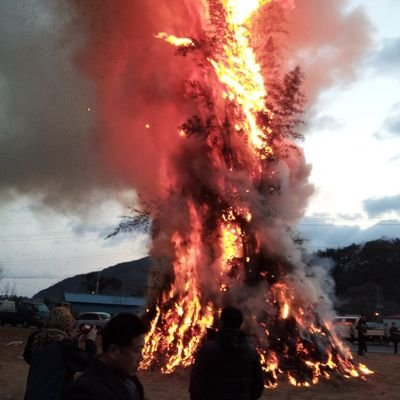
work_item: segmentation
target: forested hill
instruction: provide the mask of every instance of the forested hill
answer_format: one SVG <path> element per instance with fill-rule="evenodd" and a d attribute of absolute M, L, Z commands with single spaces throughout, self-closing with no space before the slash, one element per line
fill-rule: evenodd
<path fill-rule="evenodd" d="M 83 293 L 92 293 L 98 284 L 99 293 L 104 294 L 124 296 L 145 296 L 147 289 L 149 272 L 152 262 L 151 257 L 146 257 L 141 259 L 122 263 L 106 268 L 99 272 L 93 272 L 77 275 L 63 280 L 37 293 L 33 298 L 59 300 L 63 299 L 64 292 Z"/>
<path fill-rule="evenodd" d="M 336 294 L 338 299 L 336 307 L 340 312 L 353 313 L 365 313 L 371 315 L 376 312 L 382 312 L 386 315 L 395 314 L 400 314 L 400 239 L 388 240 L 380 239 L 361 244 L 335 249 L 329 249 L 318 252 L 318 257 L 330 257 L 335 264 L 332 270 L 332 275 L 336 284 Z"/>
<path fill-rule="evenodd" d="M 330 258 L 333 262 L 332 275 L 336 284 L 336 293 L 337 297 L 336 308 L 338 312 L 347 313 L 367 314 L 371 316 L 376 312 L 380 312 L 386 315 L 395 314 L 400 314 L 400 239 L 392 240 L 380 239 L 363 244 L 353 245 L 342 248 L 324 250 L 317 253 L 319 257 Z M 75 276 L 64 280 L 36 294 L 35 298 L 62 298 L 64 291 L 84 293 L 91 293 L 96 287 L 97 279 L 99 279 L 99 288 L 101 294 L 136 295 L 144 296 L 146 292 L 148 276 L 152 262 L 150 257 L 144 259 L 123 263 L 105 269 L 99 273 L 95 272 Z"/>

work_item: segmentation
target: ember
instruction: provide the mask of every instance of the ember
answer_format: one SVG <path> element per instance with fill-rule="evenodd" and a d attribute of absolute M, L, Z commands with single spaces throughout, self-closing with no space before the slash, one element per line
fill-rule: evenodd
<path fill-rule="evenodd" d="M 251 46 L 252 18 L 262 7 L 269 7 L 267 0 L 192 0 L 193 5 L 202 15 L 204 31 L 195 38 L 181 38 L 163 31 L 154 36 L 175 46 L 177 54 L 192 58 L 197 68 L 187 86 L 187 99 L 194 104 L 195 114 L 176 129 L 181 141 L 173 157 L 169 162 L 169 195 L 153 213 L 153 253 L 172 259 L 171 279 L 162 285 L 164 289 L 153 306 L 151 327 L 143 353 L 142 369 L 158 368 L 165 373 L 171 373 L 178 367 L 186 367 L 192 363 L 194 353 L 214 322 L 222 305 L 232 304 L 241 308 L 247 316 L 245 327 L 252 337 L 262 360 L 266 386 L 276 387 L 281 376 L 294 386 L 308 386 L 337 372 L 347 377 L 363 376 L 371 372 L 363 365 L 354 365 L 349 351 L 336 336 L 329 321 L 324 317 L 330 305 L 312 268 L 305 264 L 291 230 L 301 216 L 310 188 L 307 182 L 308 170 L 301 151 L 293 140 L 299 136 L 295 130 L 303 99 L 299 88 L 302 78 L 298 68 L 281 77 L 267 77 L 259 64 L 256 52 Z M 301 212 L 293 212 L 288 203 Z M 275 88 L 268 94 L 269 84 Z"/>

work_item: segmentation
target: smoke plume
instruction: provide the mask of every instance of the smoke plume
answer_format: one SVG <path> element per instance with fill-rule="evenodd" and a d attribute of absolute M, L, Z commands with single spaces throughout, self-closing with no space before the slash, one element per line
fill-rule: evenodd
<path fill-rule="evenodd" d="M 146 200 L 164 197 L 170 185 L 167 161 L 176 147 L 178 126 L 194 113 L 193 107 L 184 96 L 185 80 L 193 78 L 192 60 L 176 56 L 170 46 L 153 36 L 162 30 L 177 36 L 196 37 L 202 28 L 201 16 L 192 9 L 195 2 L 180 0 L 162 2 L 154 0 L 138 1 L 127 0 L 94 2 L 87 0 L 66 1 L 58 0 L 0 1 L 0 121 L 0 196 L 4 199 L 17 194 L 37 195 L 54 207 L 82 207 L 100 199 L 116 195 L 119 190 L 134 188 Z M 306 0 L 285 8 L 288 34 L 281 37 L 288 65 L 300 64 L 306 73 L 305 87 L 311 105 L 321 90 L 353 78 L 358 61 L 369 44 L 369 25 L 362 10 L 347 11 L 348 0 Z"/>

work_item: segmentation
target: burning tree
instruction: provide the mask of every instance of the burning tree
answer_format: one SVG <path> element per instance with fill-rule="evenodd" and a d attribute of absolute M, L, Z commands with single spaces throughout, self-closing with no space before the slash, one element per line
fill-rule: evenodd
<path fill-rule="evenodd" d="M 190 57 L 196 67 L 185 84 L 187 100 L 195 112 L 176 130 L 181 139 L 178 147 L 168 162 L 169 195 L 149 210 L 152 220 L 152 253 L 156 258 L 170 260 L 172 265 L 151 308 L 151 330 L 147 336 L 143 356 L 142 369 L 157 367 L 164 373 L 171 373 L 178 367 L 191 365 L 195 351 L 214 322 L 220 308 L 226 304 L 236 305 L 244 311 L 246 328 L 256 345 L 262 360 L 267 387 L 277 385 L 279 375 L 285 376 L 292 384 L 308 386 L 335 370 L 347 377 L 364 375 L 369 372 L 365 366 L 353 364 L 350 353 L 335 335 L 329 320 L 330 304 L 313 269 L 304 262 L 292 232 L 293 227 L 301 216 L 312 188 L 307 182 L 309 169 L 295 140 L 301 136 L 297 129 L 301 123 L 299 116 L 305 104 L 300 88 L 303 77 L 298 67 L 284 74 L 279 72 L 272 53 L 262 69 L 252 45 L 252 17 L 260 7 L 268 7 L 269 0 L 192 0 L 200 11 L 204 30 L 196 37 L 182 38 L 162 32 L 155 36 L 175 46 L 177 56 Z M 274 48 L 269 37 L 264 48 Z"/>

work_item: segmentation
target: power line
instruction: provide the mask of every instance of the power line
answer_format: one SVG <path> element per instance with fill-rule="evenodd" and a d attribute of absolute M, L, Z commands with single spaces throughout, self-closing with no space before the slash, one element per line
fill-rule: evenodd
<path fill-rule="evenodd" d="M 12 276 L 6 275 L 2 278 L 9 279 L 14 279 L 12 280 L 19 279 L 25 280 L 38 279 L 45 279 L 52 280 L 65 279 L 73 276 L 45 276 L 47 275 L 39 276 L 41 275 L 33 276 L 28 276 L 30 275 L 24 276 Z"/>
<path fill-rule="evenodd" d="M 340 225 L 332 223 L 300 223 L 295 226 L 320 226 L 339 227 L 353 227 L 358 225 L 342 224 Z M 391 226 L 400 226 L 400 223 L 383 223 L 381 224 L 377 224 L 372 226 L 372 227 Z"/>
<path fill-rule="evenodd" d="M 25 258 L 17 260 L 9 259 L 1 259 L 0 261 L 5 264 L 31 263 L 36 264 L 36 263 L 51 262 L 61 262 L 78 261 L 86 259 L 94 259 L 114 257 L 132 257 L 134 256 L 130 251 L 125 253 L 112 253 L 92 255 L 78 256 L 72 256 L 60 258 Z"/>
<path fill-rule="evenodd" d="M 84 235 L 23 235 L 19 236 L 15 235 L 7 236 L 6 235 L 0 236 L 0 242 L 5 242 L 16 241 L 14 242 L 23 241 L 30 241 L 53 240 L 67 240 L 71 239 L 78 240 L 84 238 L 101 239 L 101 240 L 105 239 L 98 235 L 92 235 L 86 234 Z"/>
<path fill-rule="evenodd" d="M 67 240 L 76 240 L 89 239 L 102 241 L 106 239 L 103 235 L 95 234 L 88 234 L 81 235 L 83 234 L 71 235 L 41 235 L 43 234 L 37 235 L 32 234 L 30 235 L 4 235 L 0 236 L 0 242 L 21 242 L 40 241 L 44 241 Z M 123 237 L 122 235 L 119 237 Z"/>
<path fill-rule="evenodd" d="M 67 231 L 45 231 L 34 233 L 18 233 L 7 235 L 0 235 L 0 240 L 4 238 L 6 239 L 12 237 L 16 238 L 35 237 L 43 237 L 50 236 L 59 235 L 63 236 L 68 235 L 72 237 L 86 236 L 91 235 L 97 236 L 97 234 L 93 232 L 84 232 L 73 234 L 71 236 L 71 231 L 69 230 Z M 361 217 L 356 218 L 336 217 L 330 216 L 332 217 L 316 217 L 307 216 L 302 217 L 308 221 L 331 221 L 329 220 L 338 221 L 348 221 L 352 222 L 357 221 L 376 221 L 381 222 L 398 220 L 394 218 L 392 219 L 384 218 L 386 219 L 381 218 Z M 399 222 L 393 222 L 400 225 L 400 219 Z"/>

